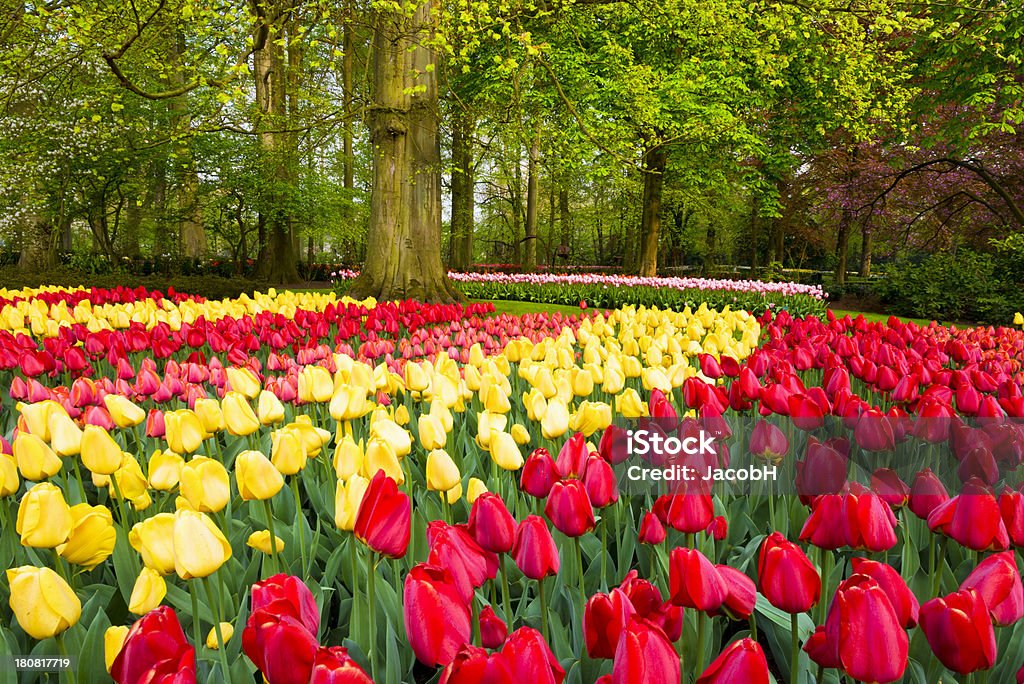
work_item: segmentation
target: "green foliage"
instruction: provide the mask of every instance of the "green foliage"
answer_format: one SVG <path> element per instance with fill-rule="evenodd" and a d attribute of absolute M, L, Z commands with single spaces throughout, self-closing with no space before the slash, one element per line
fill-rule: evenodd
<path fill-rule="evenodd" d="M 1015 312 L 1024 309 L 1024 292 L 1020 280 L 1023 271 L 1008 271 L 1000 267 L 998 259 L 990 255 L 962 249 L 954 253 L 946 252 L 930 255 L 918 262 L 904 261 L 891 266 L 876 288 L 877 294 L 898 314 L 940 320 L 964 321 L 994 324 L 1009 324 Z"/>
<path fill-rule="evenodd" d="M 142 286 L 149 290 L 166 292 L 171 286 L 177 291 L 201 296 L 210 299 L 234 298 L 242 294 L 266 289 L 266 285 L 257 281 L 235 278 L 193 275 L 176 275 L 168 277 L 154 276 L 129 276 L 122 273 L 99 275 L 86 272 L 76 272 L 64 269 L 28 274 L 12 268 L 0 269 L 0 288 L 15 289 L 48 285 L 95 287 L 99 288 L 134 287 Z"/>

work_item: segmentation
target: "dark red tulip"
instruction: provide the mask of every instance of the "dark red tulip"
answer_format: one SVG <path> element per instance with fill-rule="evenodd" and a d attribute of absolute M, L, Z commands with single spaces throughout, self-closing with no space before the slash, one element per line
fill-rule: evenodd
<path fill-rule="evenodd" d="M 820 405 L 809 396 L 801 393 L 789 396 L 789 413 L 796 427 L 805 431 L 814 431 L 823 425 L 825 412 Z"/>
<path fill-rule="evenodd" d="M 594 595 L 587 601 L 583 618 L 583 631 L 588 655 L 595 659 L 610 659 L 614 657 L 622 630 L 636 612 L 628 596 L 622 590 L 615 588 L 609 594 L 599 593 Z"/>
<path fill-rule="evenodd" d="M 581 433 L 575 433 L 565 442 L 560 450 L 556 460 L 556 471 L 561 478 L 581 478 L 584 474 L 589 453 L 585 436 Z"/>
<path fill-rule="evenodd" d="M 908 501 L 912 490 L 900 478 L 896 471 L 886 468 L 878 468 L 871 474 L 870 487 L 882 500 L 894 509 L 902 508 Z"/>
<path fill-rule="evenodd" d="M 861 415 L 857 422 L 854 432 L 854 437 L 857 443 L 863 450 L 876 452 L 895 450 L 896 437 L 893 428 L 892 419 L 876 409 L 869 409 Z"/>
<path fill-rule="evenodd" d="M 638 535 L 639 542 L 643 544 L 656 545 L 661 544 L 665 539 L 667 534 L 665 529 L 658 517 L 652 512 L 647 512 L 642 519 Z"/>
<path fill-rule="evenodd" d="M 613 465 L 621 463 L 628 459 L 630 455 L 628 447 L 628 439 L 626 430 L 615 425 L 609 425 L 603 432 L 598 448 L 601 457 Z"/>
<path fill-rule="evenodd" d="M 749 442 L 749 450 L 752 455 L 774 461 L 780 461 L 789 451 L 789 442 L 785 435 L 777 426 L 762 419 L 755 426 L 751 434 Z"/>
<path fill-rule="evenodd" d="M 757 590 L 753 581 L 745 574 L 738 570 L 725 565 L 717 565 L 716 568 L 727 590 L 726 597 L 720 611 L 735 620 L 748 620 L 753 612 L 756 602 Z"/>
<path fill-rule="evenodd" d="M 540 580 L 547 576 L 557 574 L 560 566 L 560 560 L 557 547 L 544 519 L 535 515 L 531 515 L 521 522 L 517 530 L 516 541 L 512 550 L 512 555 L 517 566 L 529 579 Z"/>
<path fill-rule="evenodd" d="M 846 499 L 843 494 L 827 494 L 814 499 L 811 514 L 807 519 L 799 535 L 800 540 L 826 550 L 834 550 L 847 545 L 849 540 Z"/>
<path fill-rule="evenodd" d="M 555 482 L 559 479 L 554 461 L 546 449 L 538 448 L 531 453 L 524 463 L 520 478 L 520 486 L 523 491 L 536 498 L 546 498 Z"/>
<path fill-rule="evenodd" d="M 680 659 L 673 646 L 661 629 L 642 619 L 633 618 L 624 629 L 616 649 L 611 677 L 613 684 L 661 684 L 680 681 L 681 671 Z"/>
<path fill-rule="evenodd" d="M 716 541 L 723 541 L 728 535 L 728 521 L 726 517 L 722 516 L 716 516 L 708 526 L 707 531 Z"/>
<path fill-rule="evenodd" d="M 695 487 L 693 492 L 667 495 L 660 496 L 656 502 L 653 510 L 662 522 L 685 534 L 694 534 L 705 531 L 710 524 L 714 517 L 714 504 L 710 492 L 701 492 Z"/>
<path fill-rule="evenodd" d="M 1003 551 L 1009 547 L 1009 538 L 996 500 L 990 489 L 977 480 L 972 480 L 965 484 L 961 494 L 948 500 L 934 509 L 927 521 L 930 529 L 950 537 L 966 547 L 976 551 L 989 550 Z"/>
<path fill-rule="evenodd" d="M 356 519 L 354 529 L 355 536 L 374 551 L 388 557 L 397 558 L 404 556 L 408 548 L 410 537 L 411 513 L 411 503 L 408 495 L 398 489 L 397 483 L 385 474 L 383 470 L 379 470 L 371 480 L 362 500 Z"/>
<path fill-rule="evenodd" d="M 714 356 L 707 354 L 698 354 L 698 358 L 702 373 L 709 378 L 713 379 L 717 379 L 723 376 L 724 372 L 721 366 Z"/>
<path fill-rule="evenodd" d="M 693 608 L 706 612 L 720 609 L 728 594 L 728 588 L 715 567 L 699 550 L 679 547 L 671 551 L 669 559 L 670 589 L 670 600 L 674 605 Z"/>
<path fill-rule="evenodd" d="M 767 684 L 769 680 L 769 672 L 765 654 L 757 642 L 749 638 L 745 638 L 734 642 L 725 649 L 698 678 L 696 684 L 733 684 L 741 682 L 745 684 Z"/>
<path fill-rule="evenodd" d="M 603 508 L 619 500 L 619 495 L 616 477 L 611 464 L 602 458 L 594 456 L 588 458 L 583 480 L 585 490 L 594 508 Z"/>
<path fill-rule="evenodd" d="M 499 495 L 489 492 L 485 492 L 474 501 L 469 515 L 468 526 L 469 533 L 483 549 L 496 553 L 506 553 L 510 551 L 515 541 L 516 522 Z"/>
<path fill-rule="evenodd" d="M 759 553 L 758 566 L 758 584 L 761 592 L 772 605 L 787 613 L 800 613 L 808 611 L 820 601 L 821 589 L 821 579 L 815 566 L 801 549 L 778 532 L 773 532 L 763 542 Z"/>
<path fill-rule="evenodd" d="M 489 655 L 485 649 L 467 644 L 459 651 L 451 662 L 446 666 L 442 672 L 439 684 L 477 684 L 483 682 L 492 682 L 496 684 L 515 684 L 517 680 L 511 668 L 507 657 L 501 652 Z"/>
<path fill-rule="evenodd" d="M 255 583 L 251 589 L 250 610 L 254 612 L 263 609 L 277 615 L 287 615 L 298 621 L 315 637 L 318 633 L 320 622 L 320 611 L 308 586 L 298 577 L 281 573 Z"/>
<path fill-rule="evenodd" d="M 496 576 L 499 562 L 496 554 L 482 549 L 462 526 L 447 525 L 442 521 L 435 521 L 429 524 L 428 539 L 430 550 L 427 562 L 432 565 L 445 568 L 451 575 L 453 582 L 466 603 L 470 603 L 474 589 L 479 587 Z"/>
<path fill-rule="evenodd" d="M 902 577 L 896 570 L 887 564 L 855 556 L 851 561 L 853 573 L 865 575 L 875 580 L 886 594 L 896 613 L 899 623 L 905 628 L 911 628 L 917 625 L 919 614 L 919 602 Z"/>
<path fill-rule="evenodd" d="M 831 445 L 819 442 L 812 437 L 809 441 L 804 459 L 796 462 L 797 473 L 796 482 L 797 492 L 805 504 L 809 504 L 814 497 L 825 494 L 834 494 L 840 492 L 847 480 L 848 474 L 847 458 Z"/>
<path fill-rule="evenodd" d="M 996 661 L 997 649 L 995 634 L 987 606 L 980 593 L 972 588 L 927 601 L 921 608 L 920 625 L 933 652 L 944 666 L 960 674 L 967 674 L 992 668 Z"/>
<path fill-rule="evenodd" d="M 565 672 L 554 655 L 541 633 L 529 627 L 522 627 L 511 634 L 502 649 L 502 653 L 507 659 L 517 682 L 533 684 L 561 684 L 565 678 Z"/>
<path fill-rule="evenodd" d="M 919 438 L 933 444 L 939 444 L 945 442 L 949 437 L 951 425 L 956 416 L 955 412 L 949 404 L 934 398 L 924 399 L 918 407 L 917 418 L 914 428 L 913 434 Z"/>
<path fill-rule="evenodd" d="M 931 469 L 925 468 L 916 475 L 912 484 L 908 507 L 919 518 L 927 520 L 933 510 L 950 498 L 943 484 Z"/>
<path fill-rule="evenodd" d="M 986 605 L 996 624 L 1000 626 L 1012 625 L 1024 616 L 1024 588 L 1013 551 L 1007 551 L 989 556 L 975 568 L 960 586 L 961 590 L 975 589 Z"/>
<path fill-rule="evenodd" d="M 667 425 L 679 419 L 675 409 L 662 391 L 656 388 L 651 390 L 650 397 L 648 403 L 649 413 L 652 419 L 659 420 L 661 425 Z"/>
<path fill-rule="evenodd" d="M 1008 536 L 1012 544 L 1017 547 L 1024 547 L 1024 494 L 1019 491 L 1012 490 L 1007 487 L 1000 496 L 998 501 L 1002 519 L 1007 530 Z"/>
<path fill-rule="evenodd" d="M 486 606 L 480 611 L 479 620 L 481 635 L 481 643 L 485 648 L 494 649 L 499 648 L 505 641 L 507 637 L 508 631 L 506 623 L 496 614 L 491 606 Z"/>
<path fill-rule="evenodd" d="M 594 529 L 596 523 L 592 506 L 584 485 L 580 480 L 571 479 L 556 482 L 549 493 L 545 509 L 545 514 L 559 531 L 570 537 L 578 537 Z"/>
<path fill-rule="evenodd" d="M 277 614 L 267 609 L 259 609 L 250 615 L 242 635 L 242 650 L 256 666 L 270 684 L 308 684 L 311 674 L 316 653 L 319 646 L 315 635 L 310 633 L 298 620 L 288 614 Z"/>
<path fill-rule="evenodd" d="M 470 641 L 471 631 L 470 611 L 455 585 L 451 575 L 446 569 L 421 563 L 413 567 L 405 578 L 403 611 L 406 636 L 414 653 L 419 661 L 430 667 L 446 665 L 452 661 L 460 648 Z"/>
<path fill-rule="evenodd" d="M 333 647 L 320 647 L 316 652 L 314 659 L 312 672 L 308 684 L 373 684 L 373 679 L 350 657 L 346 648 L 339 646 Z"/>
<path fill-rule="evenodd" d="M 660 627 L 670 641 L 676 641 L 681 637 L 683 609 L 670 603 L 663 601 L 660 590 L 650 581 L 640 578 L 636 570 L 630 570 L 619 587 L 629 598 L 638 616 Z"/>
<path fill-rule="evenodd" d="M 118 684 L 134 684 L 138 682 L 151 682 L 155 684 L 196 684 L 195 649 L 186 639 L 174 610 L 167 606 L 161 606 L 145 615 L 133 624 L 111 668 L 111 677 Z"/>

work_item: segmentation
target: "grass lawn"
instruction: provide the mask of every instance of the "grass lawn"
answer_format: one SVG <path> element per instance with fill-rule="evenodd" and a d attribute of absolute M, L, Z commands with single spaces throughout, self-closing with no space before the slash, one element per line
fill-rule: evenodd
<path fill-rule="evenodd" d="M 836 309 L 831 309 L 837 318 L 842 318 L 848 314 L 854 318 L 861 314 L 868 322 L 885 322 L 889 319 L 889 314 L 884 314 L 864 312 Z M 915 323 L 919 325 L 926 326 L 930 324 L 930 321 L 926 319 L 903 317 L 896 317 L 901 320 Z"/>

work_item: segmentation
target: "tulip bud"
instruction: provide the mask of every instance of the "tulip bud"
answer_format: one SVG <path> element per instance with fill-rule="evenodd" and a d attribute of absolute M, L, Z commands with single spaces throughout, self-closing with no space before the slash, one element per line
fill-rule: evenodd
<path fill-rule="evenodd" d="M 218 636 L 218 626 L 211 627 L 206 639 L 206 645 L 208 649 L 217 650 L 222 646 L 219 639 L 223 638 L 225 644 L 230 640 L 234 633 L 234 629 L 231 623 L 227 622 L 219 622 L 219 630 L 220 634 Z"/>
<path fill-rule="evenodd" d="M 520 469 L 523 465 L 524 461 L 518 445 L 510 434 L 492 428 L 490 439 L 490 455 L 494 462 L 502 469 L 512 471 Z"/>
<path fill-rule="evenodd" d="M 175 565 L 175 570 L 182 579 L 188 579 L 206 577 L 212 574 L 232 556 L 231 547 L 223 533 L 208 516 L 200 512 L 179 509 L 174 515 L 173 542 Z"/>
<path fill-rule="evenodd" d="M 239 392 L 229 391 L 225 396 L 222 402 L 222 409 L 227 430 L 232 436 L 246 436 L 257 431 L 261 425 L 246 396 Z"/>
<path fill-rule="evenodd" d="M 69 562 L 87 569 L 91 569 L 103 562 L 113 553 L 116 537 L 116 533 L 110 510 L 103 505 L 91 506 L 87 502 L 70 507 L 73 523 L 72 530 L 67 542 L 56 547 L 58 553 Z"/>
<path fill-rule="evenodd" d="M 369 480 L 359 475 L 354 475 L 344 482 L 339 480 L 336 487 L 335 506 L 335 523 L 339 530 L 353 531 L 355 526 L 356 518 L 364 495 L 369 484 Z"/>
<path fill-rule="evenodd" d="M 38 568 L 29 566 L 7 569 L 6 574 L 10 594 L 9 605 L 20 626 L 28 635 L 37 640 L 43 640 L 62 633 L 77 623 L 81 614 L 81 603 L 71 587 L 55 572 L 48 568 Z"/>
<path fill-rule="evenodd" d="M 188 454 L 197 450 L 206 437 L 206 433 L 198 416 L 192 411 L 188 409 L 178 409 L 180 410 L 166 412 L 164 416 L 165 434 L 164 436 L 170 450 L 180 454 Z"/>
<path fill-rule="evenodd" d="M 19 505 L 16 522 L 16 532 L 20 537 L 22 546 L 40 548 L 55 548 L 68 540 L 74 525 L 74 518 L 61 490 L 50 483 L 42 483 L 34 486 L 26 492 Z"/>
<path fill-rule="evenodd" d="M 112 626 L 107 628 L 104 634 L 104 661 L 106 670 L 109 674 L 114 661 L 122 648 L 129 631 L 128 626 Z"/>
<path fill-rule="evenodd" d="M 91 472 L 104 475 L 111 475 L 120 468 L 123 460 L 123 450 L 104 428 L 93 425 L 86 425 L 81 441 L 81 457 L 83 463 Z"/>
<path fill-rule="evenodd" d="M 138 615 L 143 615 L 155 609 L 163 600 L 166 594 L 166 583 L 162 575 L 152 568 L 144 567 L 140 573 L 134 586 L 129 601 L 129 611 Z"/>
<path fill-rule="evenodd" d="M 13 456 L 17 463 L 18 469 L 26 480 L 40 481 L 51 477 L 61 470 L 63 464 L 61 460 L 53 450 L 39 437 L 34 434 L 19 432 L 13 443 Z"/>
<path fill-rule="evenodd" d="M 499 617 L 496 614 L 491 606 L 485 606 L 481 611 L 479 619 L 481 634 L 481 643 L 485 648 L 494 649 L 500 648 L 507 638 L 508 632 L 506 623 Z"/>
<path fill-rule="evenodd" d="M 334 454 L 333 463 L 338 480 L 347 480 L 362 470 L 364 458 L 364 450 L 362 440 L 357 444 L 351 435 L 346 434 L 338 445 Z"/>
<path fill-rule="evenodd" d="M 247 539 L 247 546 L 268 555 L 272 555 L 273 553 L 282 551 L 285 547 L 283 540 L 275 535 L 273 539 L 274 546 L 272 546 L 270 532 L 266 530 L 252 532 Z"/>
<path fill-rule="evenodd" d="M 106 394 L 104 397 L 104 402 L 111 418 L 118 427 L 123 428 L 129 428 L 137 426 L 146 420 L 147 415 L 145 411 L 131 401 L 126 397 L 119 394 Z"/>
<path fill-rule="evenodd" d="M 266 390 L 262 390 L 259 395 L 257 406 L 257 415 L 258 419 L 262 425 L 267 426 L 283 422 L 285 417 L 285 409 L 283 404 L 280 400 L 273 392 Z"/>
<path fill-rule="evenodd" d="M 545 448 L 538 448 L 528 457 L 523 466 L 520 478 L 520 486 L 523 491 L 536 498 L 546 498 L 558 477 L 555 463 Z"/>
<path fill-rule="evenodd" d="M 688 607 L 707 612 L 719 610 L 728 595 L 728 589 L 717 569 L 700 551 L 679 547 L 670 552 L 669 563 L 671 604 Z"/>
<path fill-rule="evenodd" d="M 506 553 L 510 551 L 515 543 L 516 531 L 516 522 L 506 507 L 501 497 L 496 494 L 486 492 L 479 495 L 473 502 L 468 523 L 468 532 L 482 548 L 495 553 Z"/>
<path fill-rule="evenodd" d="M 767 661 L 761 646 L 755 641 L 749 638 L 745 638 L 734 642 L 727 647 L 711 664 L 697 680 L 696 684 L 729 684 L 733 682 L 744 682 L 750 684 L 766 684 L 770 681 Z"/>
<path fill-rule="evenodd" d="M 440 419 L 431 415 L 427 414 L 420 416 L 418 423 L 419 440 L 424 449 L 428 451 L 443 449 L 446 443 L 447 437 L 444 427 Z"/>
<path fill-rule="evenodd" d="M 173 532 L 174 532 L 175 515 L 169 513 L 160 513 L 135 524 L 129 533 L 129 543 L 142 557 L 144 565 L 157 571 L 164 576 L 175 571 Z"/>
<path fill-rule="evenodd" d="M 159 491 L 171 491 L 179 485 L 181 471 L 185 465 L 184 458 L 170 451 L 156 451 L 150 458 L 148 463 L 149 475 L 149 486 Z"/>
<path fill-rule="evenodd" d="M 531 439 L 529 432 L 524 426 L 518 423 L 516 423 L 511 426 L 510 432 L 517 445 L 522 446 L 528 445 L 530 443 Z"/>
<path fill-rule="evenodd" d="M 920 613 L 920 625 L 932 650 L 944 666 L 960 674 L 966 674 L 991 668 L 995 665 L 997 654 L 996 638 L 988 608 L 981 594 L 973 589 L 967 589 L 942 597 L 935 598 L 922 605 Z"/>
<path fill-rule="evenodd" d="M 516 540 L 511 553 L 517 566 L 529 579 L 540 580 L 547 576 L 557 574 L 560 566 L 560 559 L 554 540 L 543 519 L 535 515 L 530 515 L 519 524 L 516 536 Z"/>
<path fill-rule="evenodd" d="M 193 410 L 199 418 L 204 430 L 207 435 L 212 435 L 224 429 L 226 425 L 224 415 L 220 404 L 216 399 L 204 398 L 200 398 L 195 401 Z"/>
<path fill-rule="evenodd" d="M 567 536 L 572 537 L 578 537 L 594 529 L 596 525 L 592 506 L 583 483 L 579 480 L 562 480 L 554 484 L 548 497 L 544 513 L 557 529 Z"/>
<path fill-rule="evenodd" d="M 484 482 L 478 478 L 472 477 L 469 481 L 466 494 L 467 501 L 472 505 L 480 496 L 488 491 L 488 490 Z"/>
<path fill-rule="evenodd" d="M 214 512 L 222 510 L 228 503 L 230 496 L 230 480 L 227 471 L 220 462 L 203 456 L 197 456 L 183 466 L 180 476 L 180 487 L 181 495 L 186 499 L 194 510 L 202 512 Z"/>
<path fill-rule="evenodd" d="M 237 457 L 234 464 L 236 481 L 239 493 L 243 500 L 265 500 L 273 498 L 281 489 L 284 485 L 283 476 L 265 455 L 258 451 L 247 450 L 240 453 Z"/>
<path fill-rule="evenodd" d="M 821 591 L 821 581 L 817 569 L 802 550 L 779 533 L 775 532 L 768 536 L 762 544 L 758 562 L 758 579 L 761 592 L 773 606 L 791 614 L 806 612 L 819 602 Z"/>
<path fill-rule="evenodd" d="M 374 551 L 388 557 L 397 558 L 404 556 L 407 550 L 410 537 L 411 511 L 411 504 L 408 494 L 399 491 L 397 483 L 379 470 L 370 481 L 357 514 L 354 530 L 356 537 Z"/>

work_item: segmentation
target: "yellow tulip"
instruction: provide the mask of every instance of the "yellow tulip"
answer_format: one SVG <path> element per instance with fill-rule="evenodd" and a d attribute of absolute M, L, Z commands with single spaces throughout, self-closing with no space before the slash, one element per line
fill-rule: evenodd
<path fill-rule="evenodd" d="M 372 436 L 367 445 L 362 467 L 362 475 L 368 479 L 372 478 L 381 469 L 399 484 L 403 484 L 405 480 L 405 475 L 398 456 L 391 445 L 380 437 Z"/>
<path fill-rule="evenodd" d="M 366 391 L 364 387 L 353 385 L 341 385 L 334 393 L 330 400 L 329 409 L 332 418 L 339 421 L 356 419 L 362 417 L 367 411 L 368 405 Z"/>
<path fill-rule="evenodd" d="M 397 425 L 405 427 L 410 421 L 410 416 L 408 408 L 404 405 L 399 405 L 394 412 L 394 421 Z"/>
<path fill-rule="evenodd" d="M 189 454 L 198 449 L 206 437 L 206 433 L 199 417 L 192 411 L 187 409 L 165 412 L 165 439 L 170 450 L 179 454 Z"/>
<path fill-rule="evenodd" d="M 147 567 L 143 567 L 135 583 L 130 596 L 128 607 L 129 611 L 138 615 L 143 615 L 158 607 L 166 596 L 167 588 L 166 583 L 162 575 L 154 569 Z"/>
<path fill-rule="evenodd" d="M 482 379 L 481 375 L 477 367 L 470 365 L 464 367 L 464 381 L 466 386 L 470 391 L 475 392 L 479 391 L 481 387 Z"/>
<path fill-rule="evenodd" d="M 565 403 L 557 400 L 548 401 L 547 409 L 541 421 L 542 435 L 547 439 L 553 439 L 562 436 L 568 429 L 569 416 L 568 409 Z"/>
<path fill-rule="evenodd" d="M 473 504 L 479 496 L 488 491 L 485 483 L 478 478 L 473 477 L 469 479 L 466 495 L 467 501 L 471 504 Z"/>
<path fill-rule="evenodd" d="M 128 537 L 130 545 L 141 555 L 144 565 L 164 575 L 175 571 L 175 563 L 173 533 L 175 522 L 174 514 L 168 513 L 160 513 L 134 525 L 130 531 Z"/>
<path fill-rule="evenodd" d="M 522 425 L 518 423 L 512 425 L 510 432 L 517 445 L 524 446 L 530 443 L 531 437 L 527 429 Z"/>
<path fill-rule="evenodd" d="M 622 359 L 622 370 L 626 378 L 634 378 L 642 376 L 643 367 L 639 359 L 634 356 L 624 356 Z"/>
<path fill-rule="evenodd" d="M 417 392 L 421 392 L 427 389 L 430 385 L 430 376 L 424 371 L 424 367 L 417 363 L 410 361 L 404 366 L 404 381 L 405 387 L 408 391 Z"/>
<path fill-rule="evenodd" d="M 110 672 L 114 661 L 119 654 L 130 630 L 127 626 L 112 626 L 107 628 L 104 634 L 104 659 L 106 671 Z"/>
<path fill-rule="evenodd" d="M 573 431 L 580 432 L 589 437 L 599 430 L 603 430 L 611 424 L 612 420 L 611 406 L 603 402 L 595 402 L 583 401 L 570 420 L 570 427 Z"/>
<path fill-rule="evenodd" d="M 30 566 L 22 566 L 16 568 L 8 569 L 6 574 L 10 593 L 9 605 L 23 630 L 34 639 L 41 640 L 60 634 L 77 623 L 81 615 L 81 603 L 71 587 L 55 572 L 48 568 L 38 568 Z"/>
<path fill-rule="evenodd" d="M 181 471 L 185 464 L 184 459 L 174 452 L 157 450 L 150 458 L 148 463 L 149 475 L 149 486 L 159 491 L 171 491 L 179 485 Z"/>
<path fill-rule="evenodd" d="M 146 420 L 147 415 L 146 411 L 121 394 L 108 394 L 104 396 L 104 401 L 111 418 L 116 425 L 121 428 L 130 428 L 138 425 L 142 423 Z"/>
<path fill-rule="evenodd" d="M 230 481 L 228 473 L 221 463 L 207 457 L 197 456 L 185 464 L 180 474 L 180 487 L 181 495 L 186 499 L 194 510 L 201 512 L 214 512 L 219 511 L 227 505 L 230 497 Z"/>
<path fill-rule="evenodd" d="M 212 627 L 209 632 L 206 639 L 206 647 L 213 650 L 219 649 L 221 645 L 219 640 L 223 638 L 225 644 L 230 640 L 234 633 L 234 629 L 230 622 L 219 622 L 220 632 L 219 636 L 217 626 Z"/>
<path fill-rule="evenodd" d="M 334 452 L 333 463 L 338 480 L 347 480 L 362 469 L 364 457 L 364 448 L 362 440 L 357 444 L 351 435 L 345 435 Z"/>
<path fill-rule="evenodd" d="M 545 366 L 540 366 L 537 371 L 531 384 L 542 394 L 545 399 L 549 399 L 553 397 L 557 394 L 557 390 L 555 386 L 553 376 L 550 369 Z"/>
<path fill-rule="evenodd" d="M 445 432 L 451 432 L 454 425 L 453 417 L 451 411 L 443 401 L 433 400 L 428 415 L 432 416 L 439 420 Z"/>
<path fill-rule="evenodd" d="M 74 525 L 74 518 L 61 490 L 51 483 L 42 483 L 34 486 L 24 495 L 19 505 L 16 522 L 16 532 L 21 537 L 21 545 L 38 548 L 55 548 L 68 540 Z"/>
<path fill-rule="evenodd" d="M 349 531 L 354 530 L 355 522 L 365 492 L 369 484 L 369 480 L 359 475 L 354 475 L 345 482 L 339 480 L 336 487 L 335 506 L 335 523 L 338 530 Z"/>
<path fill-rule="evenodd" d="M 17 403 L 16 408 L 24 419 L 29 432 L 46 442 L 50 442 L 49 423 L 49 417 L 52 412 L 66 413 L 62 406 L 55 401 L 49 399 L 31 404 Z"/>
<path fill-rule="evenodd" d="M 283 476 L 265 455 L 258 451 L 248 450 L 240 453 L 236 458 L 234 465 L 236 482 L 238 487 L 239 493 L 243 500 L 266 500 L 271 498 L 279 492 L 284 484 Z"/>
<path fill-rule="evenodd" d="M 222 409 L 227 430 L 232 436 L 246 436 L 255 432 L 260 428 L 260 422 L 244 393 L 229 390 L 222 401 Z"/>
<path fill-rule="evenodd" d="M 300 435 L 296 429 L 284 428 L 273 432 L 272 437 L 271 461 L 276 469 L 283 475 L 293 475 L 305 468 L 307 460 L 307 453 Z"/>
<path fill-rule="evenodd" d="M 588 396 L 593 392 L 594 386 L 594 380 L 593 376 L 589 370 L 573 367 L 570 371 L 570 381 L 573 393 L 579 397 L 584 397 Z"/>
<path fill-rule="evenodd" d="M 298 383 L 297 392 L 300 399 L 307 403 L 321 403 L 330 401 L 334 392 L 334 383 L 329 371 L 321 366 L 307 365 L 302 368 L 298 375 Z"/>
<path fill-rule="evenodd" d="M 532 421 L 540 421 L 543 417 L 547 408 L 547 402 L 542 392 L 536 388 L 532 388 L 529 393 L 523 393 L 523 404 L 527 411 L 528 418 Z"/>
<path fill-rule="evenodd" d="M 248 546 L 270 556 L 273 552 L 270 534 L 267 530 L 253 532 L 246 541 Z M 284 544 L 283 540 L 275 535 L 274 540 L 276 544 L 276 549 L 278 553 L 284 549 Z"/>
<path fill-rule="evenodd" d="M 604 380 L 602 386 L 602 391 L 610 395 L 616 395 L 623 390 L 625 383 L 625 376 L 618 367 L 610 368 L 606 367 L 604 371 Z"/>
<path fill-rule="evenodd" d="M 506 415 L 502 414 L 496 414 L 485 410 L 478 414 L 477 429 L 477 436 L 479 445 L 485 450 L 489 450 L 492 431 L 503 431 L 507 424 L 508 419 Z"/>
<path fill-rule="evenodd" d="M 200 398 L 195 401 L 193 410 L 199 418 L 204 430 L 208 435 L 212 435 L 225 428 L 225 418 L 220 404 L 216 399 L 208 398 Z"/>
<path fill-rule="evenodd" d="M 419 417 L 418 424 L 419 440 L 424 449 L 431 451 L 437 449 L 442 449 L 446 444 L 447 438 L 447 434 L 441 420 L 435 416 L 428 414 L 424 414 Z M 445 490 L 449 488 L 439 488 Z"/>
<path fill-rule="evenodd" d="M 57 552 L 70 563 L 91 569 L 107 559 L 113 552 L 117 536 L 110 510 L 102 505 L 91 506 L 87 502 L 70 507 L 73 523 L 69 538 L 66 542 L 56 547 Z"/>
<path fill-rule="evenodd" d="M 371 426 L 371 434 L 388 443 L 398 458 L 402 458 L 410 453 L 412 444 L 410 433 L 392 420 L 384 419 L 374 422 Z"/>
<path fill-rule="evenodd" d="M 480 399 L 487 411 L 496 414 L 506 414 L 512 409 L 508 398 L 504 393 L 499 385 L 488 382 L 482 388 Z"/>
<path fill-rule="evenodd" d="M 12 450 L 19 470 L 25 479 L 33 481 L 39 481 L 51 477 L 61 470 L 62 462 L 60 458 L 43 439 L 32 433 L 20 433 L 14 441 Z"/>
<path fill-rule="evenodd" d="M 123 452 L 120 446 L 103 427 L 95 425 L 86 425 L 82 435 L 81 444 L 81 456 L 82 462 L 89 471 L 103 475 L 111 475 L 120 468 L 123 460 Z"/>
<path fill-rule="evenodd" d="M 439 495 L 446 500 L 449 505 L 453 505 L 459 501 L 462 496 L 463 490 L 461 482 L 458 482 L 454 487 L 449 490 L 443 492 L 439 492 Z"/>
<path fill-rule="evenodd" d="M 1024 326 L 1024 315 L 1020 312 L 1016 312 L 1013 318 L 1014 325 Z"/>
<path fill-rule="evenodd" d="M 624 417 L 632 419 L 646 416 L 648 412 L 647 406 L 642 400 L 636 390 L 632 388 L 626 388 L 623 393 L 615 397 L 616 411 Z"/>
<path fill-rule="evenodd" d="M 110 497 L 117 497 L 119 488 L 121 496 L 130 501 L 136 510 L 143 510 L 149 506 L 151 502 L 147 492 L 148 482 L 137 460 L 130 454 L 122 453 L 123 459 L 120 468 L 109 476 L 112 480 L 109 491 Z M 113 486 L 116 481 L 117 487 Z"/>
<path fill-rule="evenodd" d="M 333 438 L 332 432 L 313 426 L 308 415 L 299 415 L 294 422 L 285 426 L 286 428 L 294 430 L 301 440 L 306 450 L 307 457 L 312 458 L 317 456 L 323 447 L 329 444 Z"/>
<path fill-rule="evenodd" d="M 257 407 L 257 416 L 261 424 L 265 426 L 276 424 L 283 421 L 285 417 L 285 409 L 283 404 L 280 400 L 273 392 L 266 390 L 262 390 L 259 395 Z"/>
<path fill-rule="evenodd" d="M 461 474 L 457 466 L 447 452 L 441 449 L 435 449 L 430 452 L 427 457 L 425 472 L 428 490 L 446 492 L 454 487 L 460 482 Z"/>
<path fill-rule="evenodd" d="M 0 454 L 0 498 L 10 496 L 12 496 L 17 493 L 20 487 L 20 479 L 17 464 L 12 454 Z"/>
<path fill-rule="evenodd" d="M 503 469 L 512 471 L 521 468 L 524 462 L 522 455 L 519 448 L 511 434 L 505 432 L 501 432 L 492 428 L 490 439 L 490 453 L 491 457 L 497 465 Z"/>
<path fill-rule="evenodd" d="M 231 367 L 226 370 L 227 379 L 230 390 L 237 392 L 241 394 L 248 399 L 252 399 L 257 397 L 262 388 L 259 380 L 253 372 L 247 368 Z"/>
<path fill-rule="evenodd" d="M 49 416 L 48 428 L 50 435 L 50 445 L 59 456 L 71 456 L 80 454 L 83 432 L 67 414 L 63 412 L 52 411 Z"/>
<path fill-rule="evenodd" d="M 187 579 L 207 577 L 221 567 L 232 555 L 231 547 L 223 533 L 208 516 L 200 512 L 179 509 L 174 515 L 173 539 L 175 562 L 175 570 L 182 579 Z"/>

